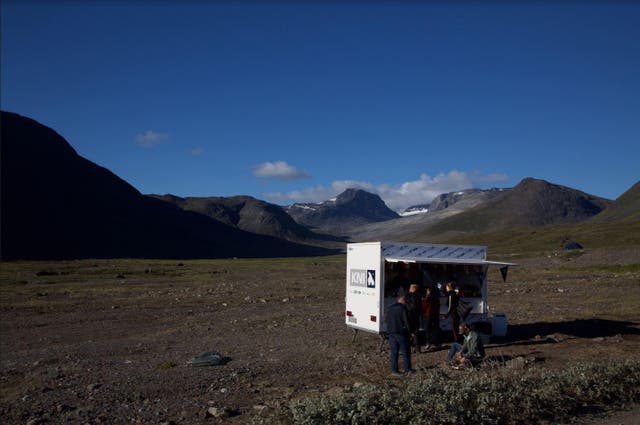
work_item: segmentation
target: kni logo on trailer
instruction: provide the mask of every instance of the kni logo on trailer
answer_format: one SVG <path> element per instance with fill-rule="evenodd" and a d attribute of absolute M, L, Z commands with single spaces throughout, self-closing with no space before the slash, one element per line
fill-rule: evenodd
<path fill-rule="evenodd" d="M 350 285 L 355 286 L 371 288 L 376 288 L 376 270 L 352 269 L 350 271 Z"/>

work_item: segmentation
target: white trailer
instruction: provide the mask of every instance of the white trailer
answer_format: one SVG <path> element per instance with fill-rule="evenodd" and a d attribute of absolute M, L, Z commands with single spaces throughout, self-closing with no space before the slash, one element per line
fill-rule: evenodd
<path fill-rule="evenodd" d="M 455 280 L 461 297 L 473 307 L 467 321 L 471 324 L 482 322 L 486 333 L 500 337 L 506 336 L 507 328 L 507 319 L 503 313 L 491 313 L 487 299 L 487 271 L 490 266 L 500 266 L 504 279 L 509 266 L 516 266 L 512 263 L 486 261 L 486 246 L 474 246 L 425 244 L 386 242 L 347 243 L 346 297 L 345 324 L 356 331 L 360 330 L 373 333 L 384 334 L 386 330 L 385 313 L 388 306 L 394 303 L 398 296 L 392 284 L 397 276 L 405 273 L 409 282 L 418 284 L 423 287 L 430 286 L 439 288 L 441 292 L 441 315 L 445 314 L 448 307 L 444 289 L 447 282 Z M 442 330 L 451 330 L 451 319 L 441 319 L 440 324 Z"/>

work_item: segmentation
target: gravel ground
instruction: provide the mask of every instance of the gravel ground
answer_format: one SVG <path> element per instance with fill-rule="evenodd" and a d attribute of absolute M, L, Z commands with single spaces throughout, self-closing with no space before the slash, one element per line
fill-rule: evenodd
<path fill-rule="evenodd" d="M 340 393 L 345 387 L 365 383 L 389 384 L 388 351 L 379 349 L 379 336 L 360 333 L 353 341 L 353 333 L 344 325 L 344 256 L 312 259 L 177 261 L 112 260 L 47 263 L 3 263 L 0 284 L 1 293 L 0 416 L 2 423 L 173 423 L 178 424 L 226 422 L 245 423 L 260 415 L 270 415 L 297 398 L 326 393 Z M 617 253 L 587 252 L 580 256 L 553 255 L 523 261 L 521 266 L 510 271 L 509 282 L 503 283 L 497 271 L 490 276 L 490 301 L 493 311 L 505 312 L 510 322 L 509 339 L 489 345 L 487 354 L 501 367 L 562 367 L 571 362 L 640 358 L 640 256 L 636 249 Z M 217 350 L 225 359 L 219 366 L 193 367 L 186 363 L 198 353 Z M 420 371 L 442 365 L 446 352 L 414 354 L 414 363 Z M 622 422 L 578 422 L 583 423 L 620 423 L 639 416 L 637 407 L 610 416 Z"/>

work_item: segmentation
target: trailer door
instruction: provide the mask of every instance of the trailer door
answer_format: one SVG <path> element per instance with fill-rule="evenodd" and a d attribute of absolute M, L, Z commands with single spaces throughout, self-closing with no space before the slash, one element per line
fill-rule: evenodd
<path fill-rule="evenodd" d="M 348 244 L 347 249 L 346 301 L 346 324 L 350 327 L 370 332 L 379 333 L 381 324 L 382 316 L 380 308 L 383 277 L 381 273 L 381 245 L 378 241 L 374 243 L 366 243 Z"/>

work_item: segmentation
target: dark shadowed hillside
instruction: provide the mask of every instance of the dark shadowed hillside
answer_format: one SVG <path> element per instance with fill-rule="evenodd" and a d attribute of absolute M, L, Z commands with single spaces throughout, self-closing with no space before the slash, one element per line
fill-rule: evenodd
<path fill-rule="evenodd" d="M 388 220 L 400 217 L 397 213 L 387 207 L 383 200 L 377 195 L 358 189 L 348 189 L 334 199 L 315 204 L 294 204 L 286 209 L 287 213 L 297 222 L 306 226 L 322 229 L 328 229 L 340 231 L 358 225 Z"/>
<path fill-rule="evenodd" d="M 13 113 L 1 112 L 2 152 L 2 259 L 48 259 L 128 257 L 161 258 L 264 257 L 312 255 L 327 252 L 320 249 L 292 243 L 276 238 L 257 235 L 236 229 L 197 213 L 185 211 L 166 202 L 141 195 L 136 189 L 106 169 L 83 158 L 56 132 L 32 120 Z"/>
<path fill-rule="evenodd" d="M 610 222 L 631 219 L 636 220 L 640 219 L 640 181 L 637 182 L 628 190 L 619 197 L 611 204 L 599 214 L 593 218 L 593 222 Z"/>
<path fill-rule="evenodd" d="M 338 238 L 313 233 L 305 227 L 295 222 L 285 211 L 282 207 L 259 200 L 249 196 L 221 197 L 188 197 L 184 198 L 171 195 L 149 195 L 174 204 L 185 210 L 201 213 L 231 226 L 254 233 L 273 236 L 297 242 L 327 240 L 338 240 Z"/>
<path fill-rule="evenodd" d="M 435 235 L 447 232 L 482 232 L 507 228 L 513 226 L 542 226 L 554 224 L 564 224 L 577 223 L 593 217 L 609 205 L 612 201 L 587 194 L 577 190 L 532 178 L 526 178 L 510 190 L 476 207 L 452 217 L 447 218 L 432 225 L 425 229 L 424 234 Z"/>

